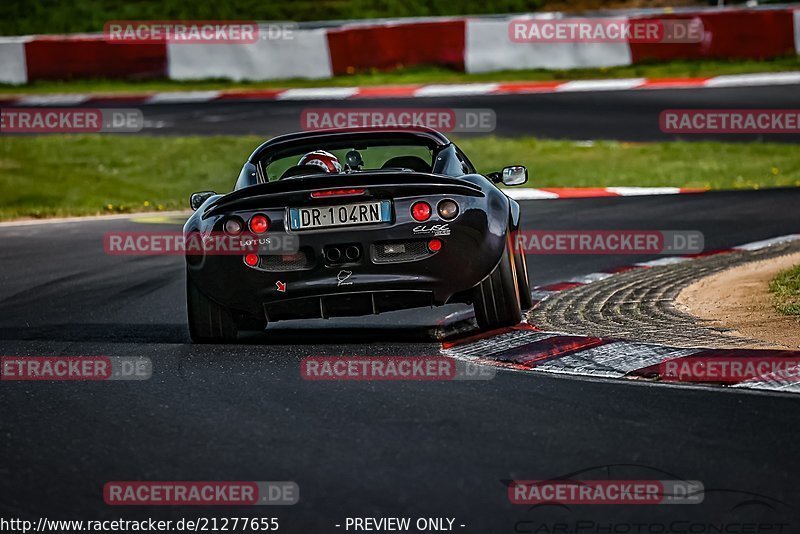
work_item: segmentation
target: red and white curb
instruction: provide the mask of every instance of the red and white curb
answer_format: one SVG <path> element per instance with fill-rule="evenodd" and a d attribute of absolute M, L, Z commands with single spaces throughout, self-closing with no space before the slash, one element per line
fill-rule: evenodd
<path fill-rule="evenodd" d="M 303 101 L 326 100 L 458 97 L 464 96 L 613 91 L 744 87 L 800 84 L 800 71 L 731 75 L 702 78 L 647 79 L 643 78 L 599 80 L 479 83 L 353 87 L 334 87 L 246 90 L 237 89 L 223 90 L 183 91 L 131 94 L 57 94 L 14 96 L 6 98 L 0 97 L 0 103 L 5 105 L 26 106 L 70 106 L 84 104 L 124 104 L 128 105 L 181 104 L 201 103 L 219 101 Z"/>
<path fill-rule="evenodd" d="M 718 249 L 706 251 L 699 254 L 680 256 L 665 256 L 631 265 L 618 267 L 613 269 L 591 273 L 562 281 L 536 287 L 532 289 L 534 304 L 547 298 L 557 292 L 584 285 L 607 278 L 615 274 L 635 269 L 640 269 L 685 262 L 698 258 L 738 251 L 755 251 L 775 245 L 793 241 L 800 239 L 800 234 L 791 234 L 740 245 L 727 249 Z"/>
<path fill-rule="evenodd" d="M 702 193 L 709 190 L 702 188 L 655 187 L 612 187 L 598 188 L 584 187 L 582 188 L 510 188 L 504 189 L 504 193 L 515 200 L 542 200 L 572 198 L 622 197 L 634 196 L 667 195 L 694 193 Z"/>
<path fill-rule="evenodd" d="M 542 331 L 531 325 L 523 323 L 514 327 L 502 329 L 442 343 L 440 354 L 458 359 L 515 370 L 590 377 L 642 379 L 658 377 L 659 368 L 666 362 L 676 360 L 680 362 L 712 357 L 735 358 L 800 358 L 800 351 L 690 348 L 671 347 L 662 345 L 575 335 L 568 333 Z M 792 234 L 686 257 L 667 257 L 607 271 L 594 273 L 533 289 L 534 306 L 556 292 L 596 282 L 619 272 L 687 261 L 700 257 L 742 250 L 752 251 L 791 241 L 800 240 L 800 234 Z M 739 381 L 706 381 L 701 384 L 716 384 L 739 388 L 769 390 L 783 392 L 800 393 L 800 379 L 777 372 Z"/>

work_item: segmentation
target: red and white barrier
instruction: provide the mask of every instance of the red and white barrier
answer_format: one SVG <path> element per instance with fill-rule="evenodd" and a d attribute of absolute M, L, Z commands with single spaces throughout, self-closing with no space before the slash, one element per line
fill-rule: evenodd
<path fill-rule="evenodd" d="M 92 78 L 166 78 L 180 80 L 215 78 L 238 80 L 284 79 L 297 77 L 317 79 L 373 69 L 384 70 L 417 65 L 436 65 L 465 72 L 484 72 L 538 68 L 551 69 L 591 68 L 631 65 L 644 61 L 684 59 L 762 59 L 800 53 L 800 9 L 725 9 L 672 14 L 607 18 L 602 20 L 618 22 L 692 18 L 701 21 L 704 31 L 700 42 L 682 43 L 608 42 L 602 43 L 572 42 L 547 43 L 515 42 L 510 39 L 508 31 L 510 19 L 474 18 L 450 18 L 350 24 L 330 28 L 296 29 L 288 39 L 266 39 L 251 43 L 163 44 L 108 43 L 102 35 L 39 36 L 0 38 L 0 83 L 22 84 L 29 81 Z M 559 15 L 536 15 L 537 20 Z"/>
<path fill-rule="evenodd" d="M 26 83 L 28 79 L 27 70 L 27 64 L 25 54 L 25 46 L 26 38 L 4 38 L 0 43 L 0 83 L 21 84 Z"/>
<path fill-rule="evenodd" d="M 474 19 L 468 21 L 466 28 L 465 67 L 466 72 L 489 72 L 501 70 L 545 69 L 599 68 L 630 65 L 632 61 L 630 46 L 626 43 L 520 43 L 511 41 L 508 37 L 509 20 L 494 20 Z"/>
<path fill-rule="evenodd" d="M 167 44 L 168 79 L 179 80 L 214 78 L 224 78 L 236 81 L 295 78 L 319 79 L 332 77 L 331 58 L 328 50 L 326 30 L 322 29 L 294 30 L 291 40 L 287 39 L 260 40 L 254 43 L 220 44 L 216 43 L 200 44 Z"/>

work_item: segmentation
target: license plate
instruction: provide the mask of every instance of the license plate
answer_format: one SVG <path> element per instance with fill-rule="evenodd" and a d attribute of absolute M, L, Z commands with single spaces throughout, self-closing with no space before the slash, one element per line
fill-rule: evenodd
<path fill-rule="evenodd" d="M 389 201 L 369 202 L 336 206 L 305 208 L 289 208 L 291 230 L 297 230 L 336 227 L 361 225 L 390 222 L 391 214 L 391 205 Z"/>

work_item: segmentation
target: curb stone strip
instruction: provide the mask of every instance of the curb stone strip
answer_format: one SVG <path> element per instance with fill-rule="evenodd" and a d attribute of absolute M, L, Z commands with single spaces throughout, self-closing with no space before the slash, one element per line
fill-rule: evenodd
<path fill-rule="evenodd" d="M 724 75 L 708 78 L 689 78 L 681 80 L 635 79 L 579 80 L 557 82 L 514 82 L 450 84 L 440 84 L 397 86 L 332 87 L 244 90 L 175 91 L 122 94 L 105 94 L 79 93 L 13 96 L 9 98 L 0 97 L 0 103 L 5 105 L 36 106 L 72 105 L 122 99 L 130 103 L 153 104 L 167 104 L 246 100 L 380 99 L 454 97 L 480 95 L 538 94 L 543 93 L 612 91 L 743 87 L 800 84 L 800 71 L 781 72 L 740 75 Z M 621 194 L 636 194 L 627 192 L 625 188 L 619 188 Z M 662 188 L 667 195 L 670 188 Z"/>

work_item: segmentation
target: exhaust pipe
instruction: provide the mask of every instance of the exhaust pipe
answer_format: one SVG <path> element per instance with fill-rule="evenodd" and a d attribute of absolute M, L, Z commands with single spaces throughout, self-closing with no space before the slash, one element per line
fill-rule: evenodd
<path fill-rule="evenodd" d="M 347 259 L 353 261 L 357 260 L 360 256 L 361 252 L 358 246 L 352 245 L 347 247 L 345 251 L 345 255 Z"/>
<path fill-rule="evenodd" d="M 330 262 L 336 262 L 340 260 L 341 256 L 341 250 L 337 247 L 328 247 L 325 252 L 327 260 Z"/>

